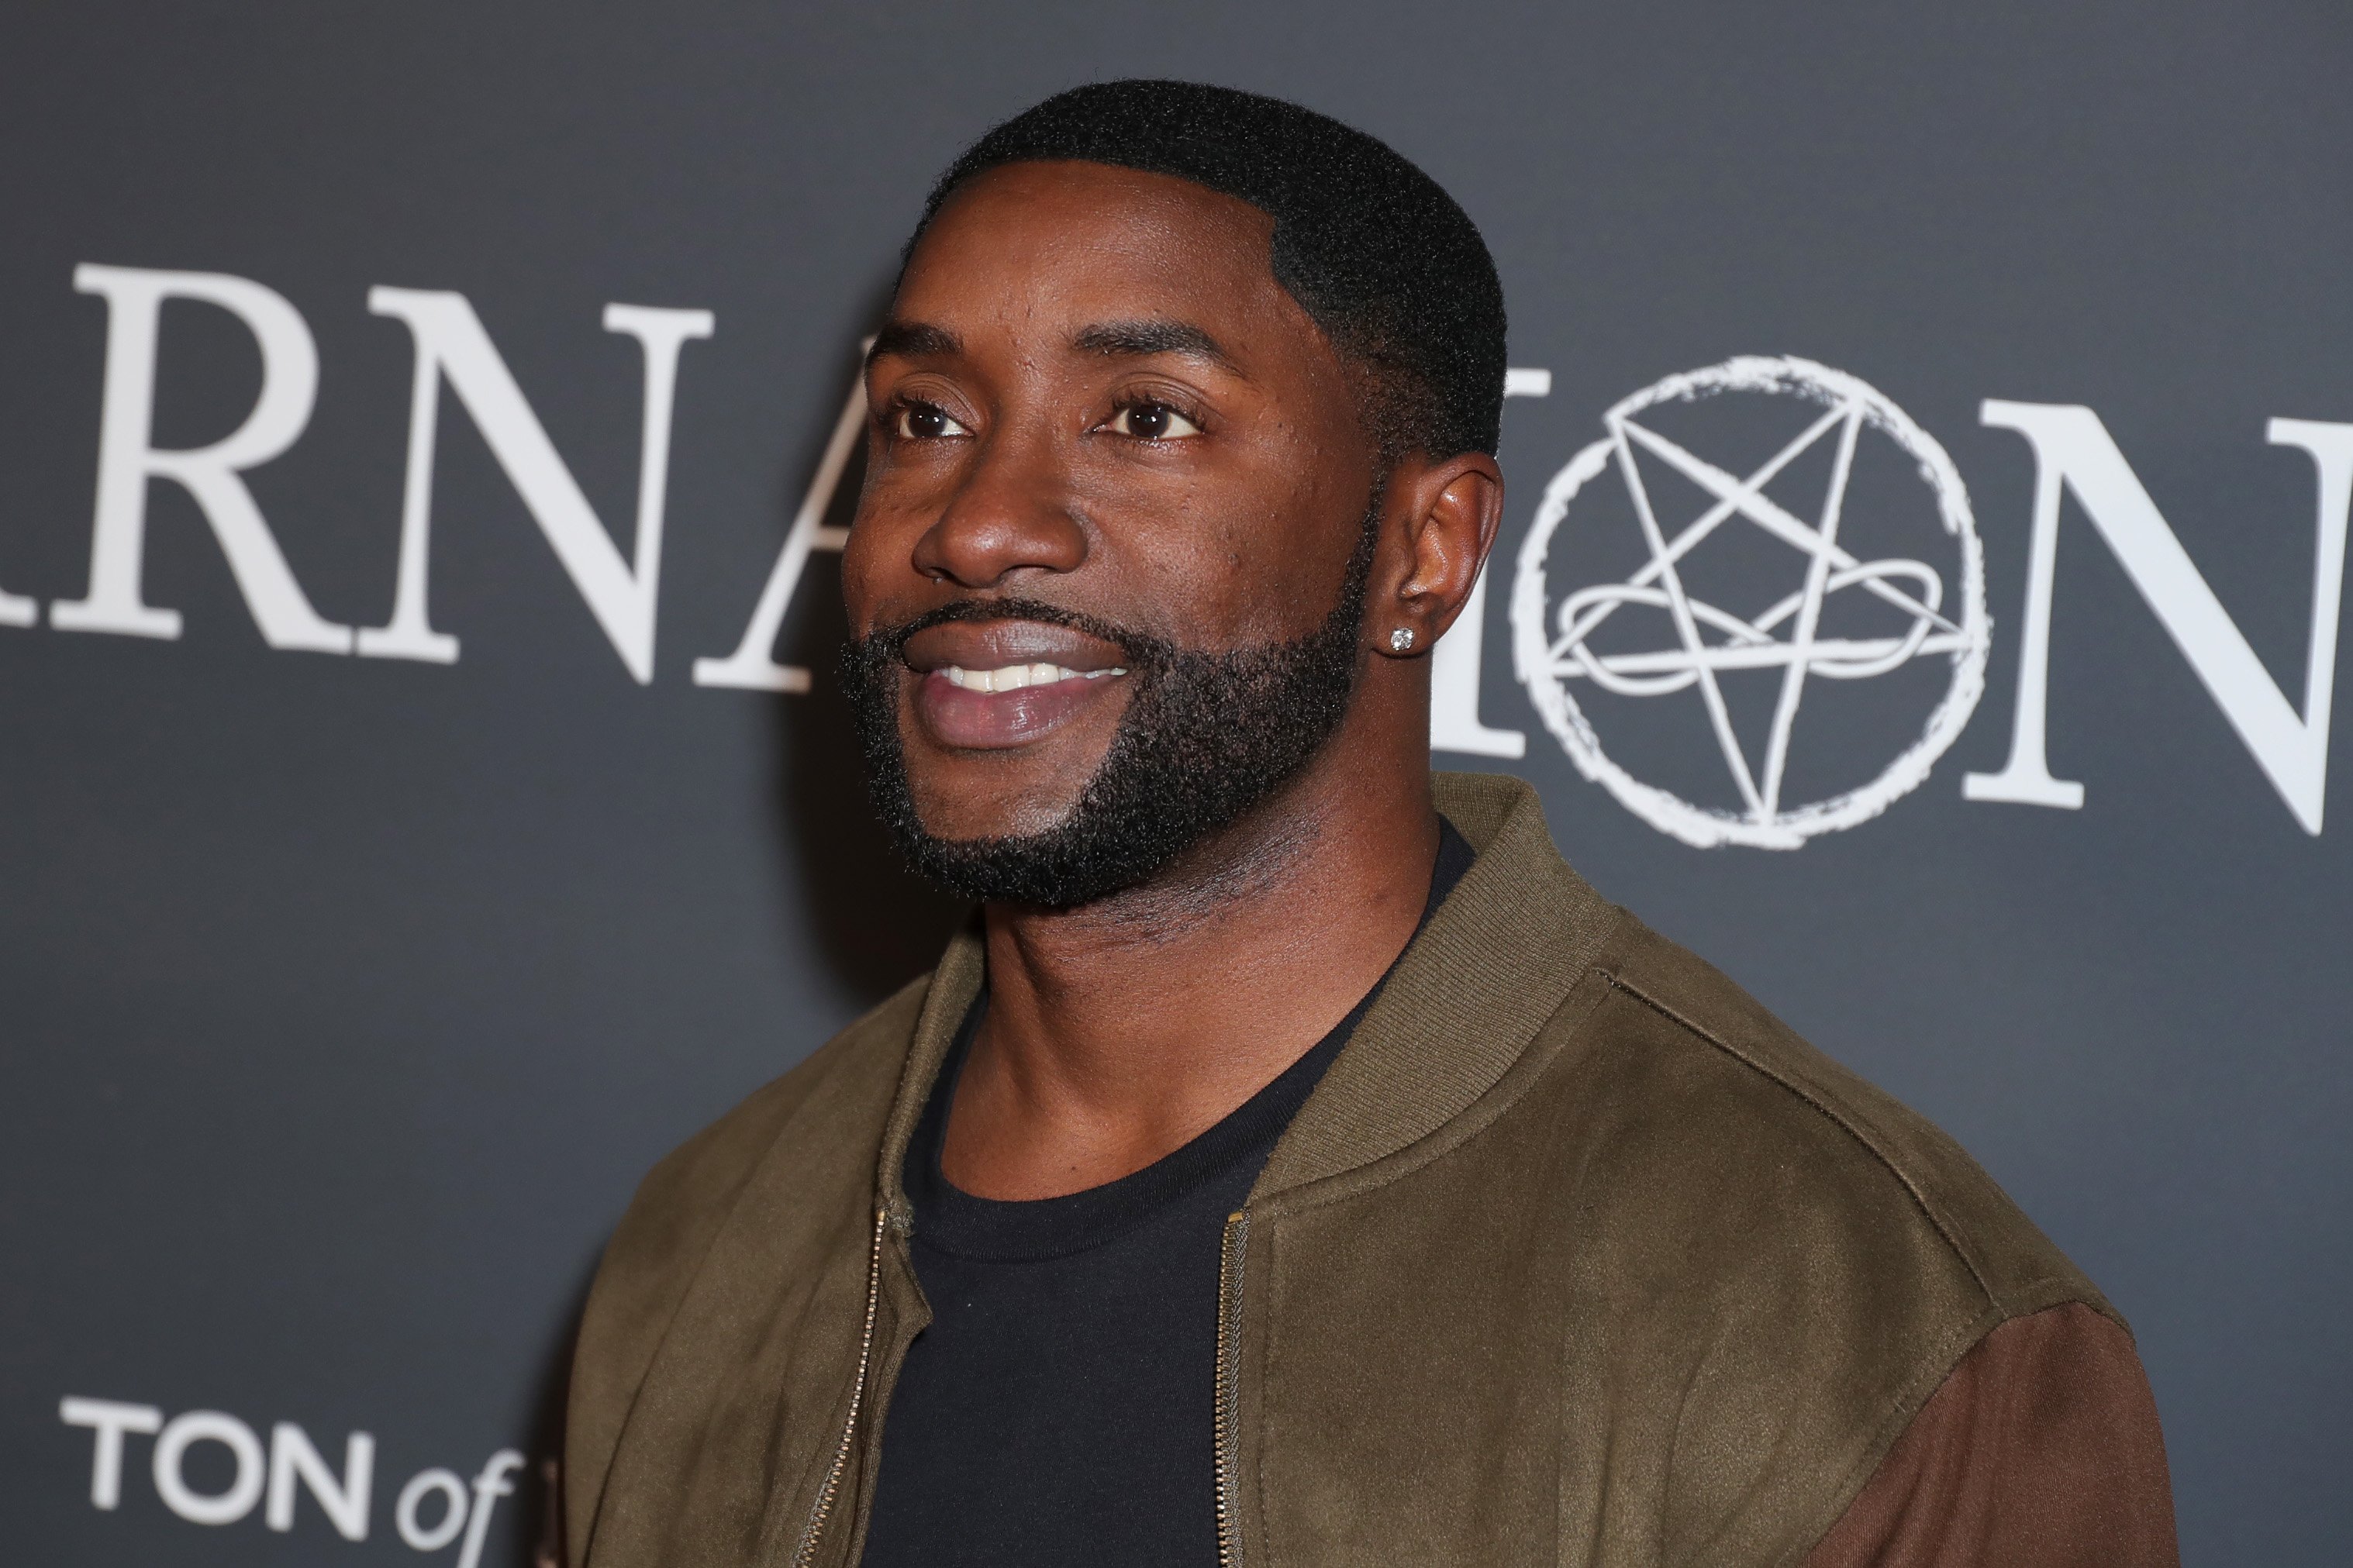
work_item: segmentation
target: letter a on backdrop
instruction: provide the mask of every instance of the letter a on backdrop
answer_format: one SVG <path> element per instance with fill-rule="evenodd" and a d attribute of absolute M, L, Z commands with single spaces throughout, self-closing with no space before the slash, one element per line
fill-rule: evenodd
<path fill-rule="evenodd" d="M 840 551 L 847 541 L 847 531 L 824 522 L 863 428 L 868 405 L 862 377 L 854 380 L 819 463 L 736 649 L 725 658 L 703 658 L 695 660 L 691 676 L 695 685 L 803 694 L 810 689 L 811 673 L 807 668 L 779 664 L 773 654 L 786 612 L 813 550 Z"/>

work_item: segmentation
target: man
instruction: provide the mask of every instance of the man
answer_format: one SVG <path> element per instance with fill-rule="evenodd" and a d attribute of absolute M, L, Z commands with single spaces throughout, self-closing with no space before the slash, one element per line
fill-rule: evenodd
<path fill-rule="evenodd" d="M 1429 773 L 1429 650 L 1461 610 L 1497 530 L 1504 316 L 1495 270 L 1472 222 L 1432 182 L 1380 143 L 1293 105 L 1185 83 L 1117 82 L 1063 93 L 990 132 L 935 187 L 869 362 L 870 468 L 842 568 L 854 642 L 845 661 L 881 807 L 914 864 L 981 904 L 938 967 L 673 1155 L 648 1179 L 607 1256 L 580 1336 L 568 1441 L 568 1550 L 589 1565 L 1010 1563 L 2144 1564 L 2174 1561 L 2169 1496 L 2153 1405 L 2121 1320 L 1956 1146 L 1803 1044 L 1723 977 L 1596 896 L 1555 853 L 1532 792 L 1514 780 Z"/>

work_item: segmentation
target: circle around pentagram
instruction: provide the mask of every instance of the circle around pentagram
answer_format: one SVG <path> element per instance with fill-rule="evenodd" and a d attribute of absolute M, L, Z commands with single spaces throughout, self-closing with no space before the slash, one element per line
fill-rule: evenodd
<path fill-rule="evenodd" d="M 1510 608 L 1514 669 L 1537 710 L 1577 767 L 1652 826 L 1697 847 L 1738 844 L 1768 848 L 1798 848 L 1810 837 L 1867 821 L 1920 784 L 1968 721 L 1982 691 L 1989 641 L 1981 551 L 1965 487 L 1943 447 L 1877 390 L 1848 374 L 1796 357 L 1745 356 L 1666 378 L 1620 401 L 1602 416 L 1609 435 L 1577 452 L 1550 480 L 1519 554 Z M 1952 679 L 1915 740 L 1868 784 L 1822 801 L 1734 812 L 1700 805 L 1633 776 L 1609 756 L 1559 671 L 1545 567 L 1550 548 L 1580 490 L 1613 467 L 1634 416 L 1654 406 L 1728 395 L 1798 397 L 1833 411 L 1893 441 L 1915 464 L 1958 552 L 1959 589 L 1952 616 L 1936 613 L 1942 580 L 1927 596 L 1929 617 L 1951 630 L 1936 640 L 1936 651 L 1952 655 Z M 1841 574 L 1844 586 L 1936 575 L 1915 562 L 1857 563 Z M 1629 581 L 1609 586 L 1645 604 L 1666 602 L 1670 595 Z M 1706 647 L 1693 632 L 1698 622 L 1677 598 L 1670 604 L 1691 649 Z M 1915 603 L 1915 628 L 1894 663 L 1926 656 Z M 1622 676 L 1620 690 L 1681 690 L 1676 671 L 1642 688 Z M 1594 657 L 1564 631 L 1564 645 L 1587 671 L 1594 671 Z M 1845 679 L 1879 672 L 1876 665 L 1850 664 Z M 1693 652 L 1691 679 L 1704 679 L 1702 653 Z M 1652 538 L 1653 563 L 1660 563 L 1659 535 Z"/>

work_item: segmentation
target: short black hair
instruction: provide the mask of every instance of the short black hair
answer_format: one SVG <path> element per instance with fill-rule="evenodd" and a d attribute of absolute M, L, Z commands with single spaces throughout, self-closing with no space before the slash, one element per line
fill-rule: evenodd
<path fill-rule="evenodd" d="M 1176 80 L 1127 79 L 1077 87 L 1050 98 L 988 131 L 949 167 L 931 191 L 908 255 L 950 195 L 976 176 L 1010 163 L 1085 161 L 1179 177 L 1251 204 L 1272 216 L 1272 274 L 1366 380 L 1367 424 L 1387 461 L 1413 450 L 1436 458 L 1497 450 L 1505 363 L 1505 317 L 1500 279 L 1484 242 L 1467 213 L 1430 176 L 1377 138 L 1294 103 L 1236 89 Z"/>

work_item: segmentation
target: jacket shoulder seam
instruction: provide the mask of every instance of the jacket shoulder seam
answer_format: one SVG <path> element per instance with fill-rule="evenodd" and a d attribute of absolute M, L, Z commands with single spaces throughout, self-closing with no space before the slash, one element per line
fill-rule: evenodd
<path fill-rule="evenodd" d="M 1783 1089 L 1844 1132 L 1900 1184 L 1913 1204 L 1950 1252 L 1961 1262 L 1987 1302 L 2000 1305 L 2003 1300 L 1916 1180 L 1883 1151 L 1852 1118 L 1784 1073 L 1737 1047 L 1620 974 L 1601 970 L 1605 982 L 1721 1052 Z"/>
<path fill-rule="evenodd" d="M 1796 1568 L 1852 1506 L 1896 1443 L 1967 1354 L 2008 1318 L 2004 1309 L 1996 1301 L 1935 1350 L 1923 1356 L 1912 1375 L 1888 1402 L 1863 1450 L 1827 1496 L 1831 1501 L 1806 1530 L 1810 1543 L 1780 1561 Z"/>

